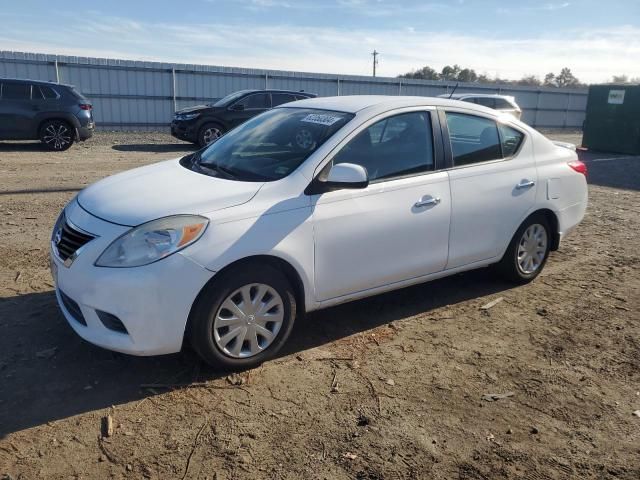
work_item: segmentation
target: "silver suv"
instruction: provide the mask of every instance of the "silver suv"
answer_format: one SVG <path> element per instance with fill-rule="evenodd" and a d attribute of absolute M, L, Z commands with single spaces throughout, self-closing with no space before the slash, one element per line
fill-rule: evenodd
<path fill-rule="evenodd" d="M 33 80 L 0 79 L 0 140 L 40 140 L 49 150 L 62 151 L 67 149 L 76 141 L 83 141 L 92 136 L 95 126 L 92 113 L 93 106 L 89 100 L 76 90 L 73 86 Z"/>
<path fill-rule="evenodd" d="M 469 102 L 474 103 L 513 115 L 518 121 L 521 117 L 522 111 L 516 102 L 514 96 L 509 96 L 494 94 L 468 93 L 460 93 L 451 95 L 447 94 L 440 95 L 440 97 Z"/>

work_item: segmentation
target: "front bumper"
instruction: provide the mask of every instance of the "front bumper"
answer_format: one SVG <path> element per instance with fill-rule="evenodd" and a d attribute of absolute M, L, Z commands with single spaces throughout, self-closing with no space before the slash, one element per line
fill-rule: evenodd
<path fill-rule="evenodd" d="M 76 333 L 89 342 L 111 350 L 136 355 L 153 355 L 175 353 L 181 350 L 187 319 L 192 305 L 197 295 L 213 274 L 179 252 L 155 263 L 143 267 L 125 268 L 113 268 L 95 267 L 93 263 L 107 246 L 128 228 L 109 223 L 92 216 L 80 208 L 75 200 L 66 209 L 66 216 L 74 225 L 97 236 L 83 247 L 81 252 L 69 267 L 65 266 L 52 247 L 51 259 L 58 303 L 65 317 Z M 115 317 L 123 324 L 126 331 L 113 329 L 113 325 L 101 319 L 98 312 L 103 312 Z"/>
<path fill-rule="evenodd" d="M 197 142 L 197 126 L 195 123 L 187 121 L 179 121 L 173 120 L 171 124 L 171 135 L 181 140 L 192 142 Z"/>

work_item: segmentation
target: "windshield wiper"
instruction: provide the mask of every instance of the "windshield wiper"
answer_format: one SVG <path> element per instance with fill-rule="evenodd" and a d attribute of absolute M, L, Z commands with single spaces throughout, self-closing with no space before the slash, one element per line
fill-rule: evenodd
<path fill-rule="evenodd" d="M 224 167 L 218 164 L 213 164 L 214 168 L 219 171 L 226 175 L 229 179 L 238 179 L 237 175 L 232 170 L 227 167 Z"/>

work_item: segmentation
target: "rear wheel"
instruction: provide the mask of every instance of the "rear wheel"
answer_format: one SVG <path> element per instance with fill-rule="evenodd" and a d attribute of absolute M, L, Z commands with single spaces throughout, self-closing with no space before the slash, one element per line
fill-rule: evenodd
<path fill-rule="evenodd" d="M 73 127 L 65 121 L 61 120 L 48 120 L 40 127 L 40 140 L 49 150 L 58 151 L 64 151 L 71 147 L 73 143 L 75 134 Z"/>
<path fill-rule="evenodd" d="M 251 268 L 244 268 L 223 273 L 221 277 L 208 285 L 198 297 L 190 319 L 190 340 L 195 350 L 209 365 L 233 370 L 251 368 L 274 356 L 287 340 L 293 326 L 296 314 L 296 304 L 293 289 L 285 276 L 278 270 L 268 265 L 259 264 Z"/>
<path fill-rule="evenodd" d="M 219 138 L 224 134 L 224 129 L 220 125 L 213 123 L 207 123 L 201 127 L 198 137 L 198 143 L 200 147 L 204 147 L 210 144 L 215 141 Z"/>
<path fill-rule="evenodd" d="M 497 266 L 501 274 L 509 280 L 518 283 L 528 283 L 540 274 L 546 263 L 549 254 L 551 242 L 551 230 L 545 217 L 541 215 L 532 215 L 522 223 L 512 239 L 501 261 Z"/>

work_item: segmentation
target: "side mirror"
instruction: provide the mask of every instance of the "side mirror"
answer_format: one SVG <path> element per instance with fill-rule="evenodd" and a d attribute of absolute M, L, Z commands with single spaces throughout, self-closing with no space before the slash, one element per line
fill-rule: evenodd
<path fill-rule="evenodd" d="M 327 175 L 323 177 L 322 173 L 316 177 L 306 190 L 305 193 L 310 194 L 319 194 L 331 191 L 345 189 L 363 189 L 367 187 L 369 183 L 368 176 L 366 169 L 360 165 L 348 163 L 342 163 L 331 166 Z"/>
<path fill-rule="evenodd" d="M 244 104 L 238 103 L 236 103 L 230 107 L 230 110 L 235 111 L 244 111 L 245 109 Z"/>

